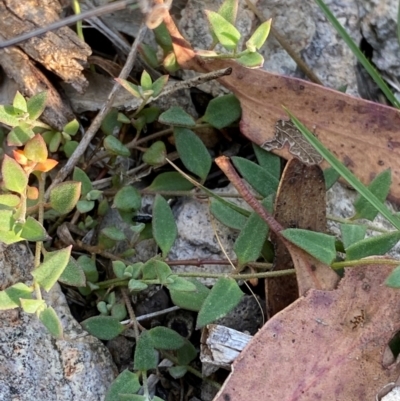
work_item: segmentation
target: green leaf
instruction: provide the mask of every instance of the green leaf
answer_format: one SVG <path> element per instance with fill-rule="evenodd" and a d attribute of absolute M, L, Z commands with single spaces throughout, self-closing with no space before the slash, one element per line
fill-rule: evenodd
<path fill-rule="evenodd" d="M 27 104 L 25 99 L 19 91 L 17 91 L 14 97 L 13 102 L 13 107 L 22 111 L 26 113 L 27 111 Z"/>
<path fill-rule="evenodd" d="M 29 116 L 30 120 L 37 120 L 43 112 L 46 106 L 47 96 L 47 92 L 44 91 L 37 94 L 31 97 L 27 102 L 27 109 Z"/>
<path fill-rule="evenodd" d="M 92 210 L 94 208 L 95 204 L 95 202 L 86 200 L 79 200 L 77 203 L 76 207 L 79 212 L 83 214 L 88 212 Z"/>
<path fill-rule="evenodd" d="M 353 244 L 357 242 L 362 240 L 365 236 L 365 235 L 367 228 L 365 225 L 345 224 L 340 224 L 340 228 L 341 232 L 342 240 L 345 250 L 346 249 Z"/>
<path fill-rule="evenodd" d="M 66 214 L 74 209 L 80 197 L 81 193 L 81 183 L 73 181 L 67 181 L 61 183 L 57 185 L 51 190 L 50 195 L 50 204 L 52 208 L 61 214 Z"/>
<path fill-rule="evenodd" d="M 43 138 L 40 134 L 36 134 L 34 137 L 27 141 L 24 148 L 24 154 L 28 159 L 36 162 L 41 163 L 45 162 L 48 156 L 47 146 Z"/>
<path fill-rule="evenodd" d="M 395 288 L 400 288 L 400 266 L 397 266 L 391 273 L 386 280 L 385 283 L 387 286 Z M 0 307 L 1 309 L 1 305 Z"/>
<path fill-rule="evenodd" d="M 63 329 L 62 324 L 55 311 L 51 306 L 49 306 L 39 314 L 39 319 L 44 325 L 53 337 L 57 338 L 58 339 L 62 339 L 63 337 Z"/>
<path fill-rule="evenodd" d="M 264 59 L 261 54 L 254 52 L 243 52 L 243 54 L 238 58 L 236 60 L 238 63 L 248 68 L 257 68 L 261 67 L 264 63 Z"/>
<path fill-rule="evenodd" d="M 13 106 L 9 105 L 0 105 L 0 122 L 8 126 L 15 127 L 19 125 L 18 113 L 17 112 Z"/>
<path fill-rule="evenodd" d="M 14 208 L 18 206 L 21 200 L 19 196 L 12 194 L 0 194 L 0 205 L 2 206 L 6 206 L 12 208 Z M 3 225 L 4 224 L 0 223 L 0 227 L 3 227 Z M 179 173 L 175 173 L 178 174 L 179 176 Z"/>
<path fill-rule="evenodd" d="M 168 350 L 176 350 L 184 345 L 184 338 L 174 331 L 166 327 L 159 326 L 152 329 L 148 331 L 148 335 L 149 335 L 152 346 L 157 349 Z"/>
<path fill-rule="evenodd" d="M 82 327 L 91 334 L 96 337 L 102 340 L 110 340 L 116 337 L 123 332 L 125 328 L 116 318 L 109 316 L 95 316 L 85 320 L 81 322 Z"/>
<path fill-rule="evenodd" d="M 12 158 L 5 154 L 4 157 L 2 167 L 2 174 L 5 188 L 10 191 L 16 192 L 20 194 L 24 193 L 25 190 L 28 183 L 28 177 L 20 165 Z"/>
<path fill-rule="evenodd" d="M 61 283 L 68 285 L 72 287 L 86 287 L 86 278 L 85 273 L 81 267 L 75 259 L 71 256 L 69 259 L 68 263 L 58 280 Z"/>
<path fill-rule="evenodd" d="M 188 281 L 192 283 L 196 287 L 196 291 L 180 291 L 173 288 L 168 288 L 171 296 L 172 301 L 175 305 L 188 310 L 198 312 L 201 308 L 204 302 L 210 291 L 209 288 L 204 285 L 199 281 L 193 278 L 189 278 Z"/>
<path fill-rule="evenodd" d="M 275 175 L 272 174 L 264 168 L 251 161 L 244 158 L 235 156 L 231 158 L 234 165 L 238 170 L 244 179 L 259 193 L 264 197 L 266 197 L 276 192 L 279 184 L 279 178 Z"/>
<path fill-rule="evenodd" d="M 67 141 L 63 146 L 63 150 L 67 158 L 70 158 L 75 151 L 79 144 L 77 141 Z"/>
<path fill-rule="evenodd" d="M 229 23 L 233 25 L 235 24 L 238 8 L 238 0 L 224 0 L 219 9 L 218 10 L 218 14 L 228 21 Z"/>
<path fill-rule="evenodd" d="M 18 126 L 14 127 L 13 130 L 9 132 L 7 138 L 7 142 L 9 146 L 20 146 L 24 145 L 27 141 L 34 137 L 34 133 L 32 129 L 28 124 L 21 122 Z"/>
<path fill-rule="evenodd" d="M 25 299 L 21 298 L 20 301 L 21 307 L 24 312 L 32 314 L 37 312 L 43 309 L 46 305 L 44 300 L 32 299 L 33 298 Z"/>
<path fill-rule="evenodd" d="M 186 279 L 185 278 L 174 275 L 170 275 L 168 278 L 168 282 L 166 286 L 169 290 L 173 289 L 178 291 L 182 291 L 191 292 L 196 291 L 196 287 L 193 283 Z"/>
<path fill-rule="evenodd" d="M 264 44 L 269 34 L 271 26 L 271 19 L 269 19 L 261 24 L 246 43 L 246 45 L 247 49 L 251 52 L 255 52 L 261 48 Z"/>
<path fill-rule="evenodd" d="M 113 261 L 112 263 L 113 271 L 116 277 L 119 278 L 124 278 L 124 274 L 126 269 L 126 264 L 121 261 Z"/>
<path fill-rule="evenodd" d="M 174 134 L 176 147 L 182 162 L 189 171 L 195 174 L 204 180 L 207 176 L 211 168 L 212 161 L 208 150 L 198 136 L 192 131 L 186 128 L 174 127 Z"/>
<path fill-rule="evenodd" d="M 22 230 L 20 234 L 21 237 L 29 241 L 44 241 L 49 239 L 50 238 L 47 233 L 45 229 L 37 220 L 30 216 L 28 216 L 25 222 L 22 226 Z"/>
<path fill-rule="evenodd" d="M 140 371 L 145 371 L 157 368 L 158 358 L 157 353 L 152 345 L 152 341 L 148 331 L 146 332 L 142 332 L 140 336 L 135 349 L 134 358 L 134 369 Z"/>
<path fill-rule="evenodd" d="M 147 71 L 145 70 L 143 70 L 141 77 L 141 83 L 140 81 L 141 86 L 145 91 L 147 90 L 151 90 L 152 88 L 152 81 L 151 77 Z"/>
<path fill-rule="evenodd" d="M 168 75 L 164 75 L 160 77 L 152 84 L 151 90 L 152 89 L 153 91 L 153 98 L 154 98 L 158 97 L 164 88 L 168 81 L 169 77 Z"/>
<path fill-rule="evenodd" d="M 20 235 L 12 231 L 0 231 L 0 242 L 5 243 L 3 244 L 9 245 L 23 240 L 24 239 L 20 237 Z"/>
<path fill-rule="evenodd" d="M 109 387 L 105 396 L 105 401 L 122 401 L 118 394 L 129 394 L 129 393 L 133 394 L 138 392 L 141 386 L 139 380 L 138 375 L 129 371 L 128 368 L 120 373 L 117 377 Z"/>
<path fill-rule="evenodd" d="M 224 316 L 232 310 L 240 301 L 243 295 L 243 293 L 234 279 L 228 278 L 220 278 L 213 287 L 204 302 L 198 314 L 196 326 L 196 330 Z"/>
<path fill-rule="evenodd" d="M 111 316 L 115 318 L 119 321 L 120 321 L 124 320 L 127 316 L 127 311 L 126 307 L 124 303 L 114 303 L 111 309 Z"/>
<path fill-rule="evenodd" d="M 77 167 L 75 167 L 73 173 L 73 181 L 80 182 L 81 182 L 81 194 L 82 196 L 86 196 L 93 188 L 92 182 L 85 172 L 81 169 Z"/>
<path fill-rule="evenodd" d="M 75 119 L 67 123 L 63 128 L 63 132 L 64 132 L 70 136 L 73 136 L 78 132 L 79 128 L 79 122 Z"/>
<path fill-rule="evenodd" d="M 43 137 L 48 146 L 49 151 L 53 153 L 57 152 L 61 144 L 62 135 L 61 132 L 57 132 L 53 133 L 49 131 L 45 133 L 44 132 Z"/>
<path fill-rule="evenodd" d="M 141 94 L 138 86 L 127 81 L 123 79 L 117 78 L 114 79 L 125 89 L 132 95 L 137 98 L 141 98 Z"/>
<path fill-rule="evenodd" d="M 400 222 L 399 218 L 392 214 L 392 212 L 373 194 L 349 171 L 329 150 L 325 148 L 319 140 L 296 118 L 286 109 L 285 109 L 291 118 L 292 121 L 298 130 L 305 136 L 308 141 L 335 170 L 339 172 L 342 177 L 359 193 L 364 197 L 390 222 L 400 231 Z"/>
<path fill-rule="evenodd" d="M 356 260 L 370 256 L 378 255 L 382 255 L 388 252 L 400 239 L 400 232 L 398 231 L 385 234 L 374 237 L 364 239 L 353 244 L 346 249 L 346 261 L 351 260 Z"/>
<path fill-rule="evenodd" d="M 166 153 L 167 155 L 166 148 L 164 142 L 160 141 L 158 141 L 149 146 L 151 147 L 147 149 L 143 155 L 143 161 L 149 165 L 154 166 L 156 166 L 164 163 L 165 161 Z"/>
<path fill-rule="evenodd" d="M 184 366 L 173 366 L 169 368 L 168 369 L 168 373 L 175 379 L 179 379 L 183 377 L 187 372 L 187 368 Z"/>
<path fill-rule="evenodd" d="M 17 283 L 8 288 L 3 291 L 0 291 L 0 310 L 14 309 L 15 308 L 20 307 L 20 298 L 30 298 L 33 291 L 33 289 L 22 283 Z"/>
<path fill-rule="evenodd" d="M 106 115 L 102 122 L 101 127 L 101 129 L 104 133 L 106 136 L 113 135 L 116 131 L 117 133 L 122 125 L 122 124 L 119 120 L 118 122 L 118 117 L 119 113 L 117 109 L 113 108 L 106 114 Z M 116 81 L 118 81 L 119 82 L 117 78 Z"/>
<path fill-rule="evenodd" d="M 327 234 L 300 229 L 289 228 L 282 231 L 281 233 L 284 237 L 297 246 L 316 258 L 318 260 L 328 265 L 332 263 L 336 256 L 335 237 Z"/>
<path fill-rule="evenodd" d="M 147 284 L 139 280 L 134 279 L 130 279 L 128 283 L 128 287 L 129 291 L 134 292 L 139 292 L 144 290 L 149 287 L 148 286 Z"/>
<path fill-rule="evenodd" d="M 87 280 L 93 283 L 97 282 L 99 277 L 95 261 L 86 255 L 81 255 L 77 260 L 77 262 L 79 266 L 83 271 L 85 275 Z"/>
<path fill-rule="evenodd" d="M 139 50 L 140 54 L 143 58 L 152 68 L 156 69 L 158 68 L 160 63 L 159 63 L 156 50 L 152 47 L 144 43 L 140 43 Z"/>
<path fill-rule="evenodd" d="M 228 126 L 238 120 L 241 116 L 241 108 L 239 100 L 232 94 L 228 94 L 215 98 L 209 102 L 205 113 L 202 120 L 208 123 L 217 129 L 221 129 Z"/>
<path fill-rule="evenodd" d="M 332 167 L 328 167 L 330 168 L 326 168 L 323 172 L 325 181 L 325 186 L 326 190 L 329 190 L 340 177 L 340 174 Z"/>
<path fill-rule="evenodd" d="M 65 248 L 57 251 L 51 252 L 47 252 L 43 262 L 38 267 L 34 269 L 31 273 L 41 287 L 48 291 L 52 288 L 58 279 L 61 275 L 68 263 L 70 256 L 72 245 Z"/>
<path fill-rule="evenodd" d="M 257 159 L 259 165 L 267 171 L 270 175 L 274 177 L 279 181 L 281 173 L 281 158 L 271 152 L 265 150 L 253 143 L 252 142 L 252 146 Z"/>
<path fill-rule="evenodd" d="M 120 189 L 114 197 L 114 201 L 112 207 L 124 211 L 135 211 L 141 209 L 141 197 L 140 192 L 133 186 L 129 185 Z"/>
<path fill-rule="evenodd" d="M 139 114 L 137 116 L 139 117 L 137 118 L 142 117 L 145 119 L 145 123 L 148 124 L 155 122 L 160 114 L 161 111 L 159 107 L 155 106 L 150 106 L 152 107 L 146 107 L 145 109 L 141 110 Z"/>
<path fill-rule="evenodd" d="M 162 48 L 165 53 L 171 52 L 173 51 L 172 40 L 172 39 L 166 26 L 164 22 L 162 22 L 159 26 L 154 29 L 153 30 L 157 44 Z"/>
<path fill-rule="evenodd" d="M 269 227 L 259 215 L 254 211 L 247 220 L 234 245 L 234 251 L 237 256 L 239 267 L 243 267 L 249 262 L 255 261 L 259 258 L 264 243 L 267 238 Z M 272 197 L 269 197 L 263 200 L 262 205 L 271 212 L 273 206 Z"/>
<path fill-rule="evenodd" d="M 14 220 L 13 217 L 14 211 L 12 210 L 0 210 L 0 231 L 11 231 L 14 224 Z"/>
<path fill-rule="evenodd" d="M 159 116 L 158 121 L 162 124 L 175 126 L 182 127 L 186 127 L 190 128 L 195 126 L 196 123 L 191 115 L 184 111 L 182 107 L 177 106 L 173 106 L 164 112 Z"/>
<path fill-rule="evenodd" d="M 192 360 L 196 358 L 197 354 L 197 352 L 195 348 L 192 343 L 188 340 L 184 338 L 184 343 L 183 347 L 179 348 L 177 351 L 176 356 L 177 354 L 178 363 L 181 365 L 188 365 Z"/>
<path fill-rule="evenodd" d="M 153 236 L 157 244 L 161 250 L 163 258 L 166 258 L 171 248 L 174 243 L 178 233 L 176 223 L 170 207 L 166 200 L 162 196 L 157 194 L 154 201 L 153 205 L 153 209 L 152 228 Z"/>
<path fill-rule="evenodd" d="M 368 186 L 369 191 L 381 202 L 384 202 L 390 190 L 391 180 L 391 173 L 390 168 L 378 174 Z M 368 200 L 363 197 L 359 195 L 357 199 L 355 200 L 354 205 L 356 211 L 356 215 L 351 219 L 367 219 L 372 221 L 378 214 L 378 210 L 372 206 L 372 205 Z"/>
<path fill-rule="evenodd" d="M 143 280 L 147 280 L 158 279 L 164 284 L 167 280 L 168 276 L 172 274 L 170 267 L 164 262 L 155 258 L 151 258 L 142 267 L 142 275 Z"/>
<path fill-rule="evenodd" d="M 224 18 L 217 13 L 212 11 L 206 10 L 205 12 L 208 20 L 211 26 L 213 31 L 218 39 L 221 45 L 226 49 L 231 51 L 235 50 L 237 46 L 241 36 L 239 31 L 230 23 Z"/>
<path fill-rule="evenodd" d="M 210 210 L 214 217 L 218 219 L 221 223 L 228 227 L 238 230 L 241 230 L 244 226 L 247 220 L 247 217 L 240 213 L 234 210 L 225 204 L 216 199 L 211 199 Z"/>
<path fill-rule="evenodd" d="M 129 157 L 130 155 L 130 150 L 124 145 L 115 137 L 111 135 L 109 135 L 104 139 L 103 144 L 106 150 L 110 152 L 112 154 L 121 156 L 125 157 Z"/>
<path fill-rule="evenodd" d="M 174 191 L 189 191 L 195 186 L 191 183 L 178 172 L 166 172 L 158 174 L 149 187 L 146 188 L 146 192 Z"/>
<path fill-rule="evenodd" d="M 115 241 L 122 241 L 126 240 L 126 237 L 124 233 L 118 228 L 114 226 L 110 226 L 112 227 L 105 227 L 105 228 L 101 230 L 101 233 L 106 236 L 106 237 Z"/>

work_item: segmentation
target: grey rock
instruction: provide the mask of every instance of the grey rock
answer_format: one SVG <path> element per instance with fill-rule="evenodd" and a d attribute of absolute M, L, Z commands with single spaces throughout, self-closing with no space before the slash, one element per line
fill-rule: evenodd
<path fill-rule="evenodd" d="M 0 311 L 0 401 L 30 401 L 34 400 L 47 401 L 102 401 L 107 389 L 116 376 L 117 370 L 106 347 L 97 339 L 85 332 L 71 315 L 65 298 L 57 283 L 48 294 L 44 294 L 47 304 L 52 306 L 61 320 L 64 328 L 64 340 L 55 340 L 35 315 L 28 314 L 18 309 Z M 17 282 L 29 283 L 33 260 L 28 248 L 22 242 L 0 249 L 0 270 L 3 274 L 1 290 Z"/>

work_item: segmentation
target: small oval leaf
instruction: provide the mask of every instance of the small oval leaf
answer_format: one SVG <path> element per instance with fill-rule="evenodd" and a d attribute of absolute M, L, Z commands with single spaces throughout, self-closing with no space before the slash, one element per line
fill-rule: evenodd
<path fill-rule="evenodd" d="M 56 251 L 47 253 L 43 262 L 35 269 L 31 273 L 41 287 L 48 291 L 53 287 L 55 283 L 61 275 L 67 265 L 69 261 L 72 246 Z"/>
<path fill-rule="evenodd" d="M 189 191 L 195 186 L 191 183 L 178 172 L 166 172 L 164 173 L 158 174 L 149 187 L 146 188 L 146 192 L 174 191 Z"/>
<path fill-rule="evenodd" d="M 157 194 L 154 201 L 153 206 L 153 211 L 152 228 L 153 236 L 157 244 L 160 248 L 162 252 L 163 258 L 167 258 L 166 257 L 175 241 L 178 233 L 176 223 L 170 207 L 166 200 L 162 196 Z"/>
<path fill-rule="evenodd" d="M 356 260 L 370 256 L 378 255 L 382 255 L 386 253 L 395 246 L 400 239 L 400 231 L 397 231 L 385 234 L 374 237 L 367 238 L 357 242 L 353 244 L 346 249 L 346 260 Z"/>
<path fill-rule="evenodd" d="M 316 258 L 318 260 L 328 265 L 332 263 L 336 256 L 335 237 L 327 234 L 300 229 L 293 229 L 289 228 L 280 232 L 284 237 L 297 246 Z"/>
<path fill-rule="evenodd" d="M 28 183 L 28 177 L 20 165 L 13 159 L 7 155 L 4 155 L 2 167 L 2 174 L 5 188 L 10 191 L 16 192 L 20 194 L 24 192 L 26 187 Z"/>
<path fill-rule="evenodd" d="M 161 124 L 169 125 L 181 127 L 195 127 L 196 123 L 192 116 L 191 116 L 179 106 L 172 106 L 167 110 L 160 115 L 158 119 Z"/>
<path fill-rule="evenodd" d="M 109 316 L 95 316 L 81 322 L 82 327 L 91 334 L 96 337 L 102 340 L 110 340 L 116 337 L 123 332 L 125 328 L 116 318 Z"/>
<path fill-rule="evenodd" d="M 141 208 L 141 196 L 139 191 L 133 186 L 129 185 L 122 188 L 118 191 L 114 198 L 114 201 L 112 207 L 124 211 L 135 211 Z"/>
<path fill-rule="evenodd" d="M 214 127 L 218 129 L 221 129 L 228 126 L 238 120 L 241 116 L 241 108 L 239 100 L 232 94 L 228 94 L 215 98 L 209 102 L 205 113 L 202 119 L 203 121 L 207 122 Z"/>
<path fill-rule="evenodd" d="M 220 278 L 213 287 L 204 302 L 200 311 L 199 312 L 197 320 L 196 327 L 198 329 L 224 316 L 234 308 L 240 301 L 243 295 L 243 293 L 234 279 L 228 278 Z"/>
<path fill-rule="evenodd" d="M 184 345 L 184 338 L 174 331 L 166 327 L 159 326 L 152 329 L 147 332 L 150 338 L 152 346 L 157 349 L 174 350 L 178 349 Z"/>
<path fill-rule="evenodd" d="M 177 150 L 182 161 L 186 168 L 191 172 L 195 174 L 204 180 L 207 176 L 211 168 L 212 161 L 208 150 L 198 136 L 192 131 L 186 128 L 175 127 L 174 132 L 175 142 Z"/>
<path fill-rule="evenodd" d="M 188 310 L 198 312 L 201 308 L 210 291 L 211 290 L 199 281 L 193 278 L 189 278 L 188 281 L 192 283 L 196 287 L 196 291 L 180 291 L 176 289 L 172 288 L 168 288 L 171 296 L 172 301 L 175 305 Z"/>
<path fill-rule="evenodd" d="M 103 144 L 106 150 L 115 155 L 117 155 L 125 157 L 129 157 L 130 155 L 130 150 L 124 145 L 118 139 L 111 135 L 109 135 L 104 139 Z"/>
<path fill-rule="evenodd" d="M 141 386 L 137 374 L 133 373 L 126 369 L 117 376 L 117 377 L 109 387 L 105 396 L 105 401 L 120 401 L 119 394 L 134 394 L 139 390 Z"/>
<path fill-rule="evenodd" d="M 54 309 L 52 307 L 48 307 L 42 311 L 39 316 L 40 321 L 41 321 L 53 337 L 57 338 L 58 339 L 62 339 L 63 337 L 63 329 L 62 324 Z"/>
<path fill-rule="evenodd" d="M 50 204 L 52 208 L 61 214 L 66 214 L 73 210 L 77 203 L 79 199 L 81 192 L 81 182 L 67 181 L 57 185 L 51 190 L 50 195 Z"/>
<path fill-rule="evenodd" d="M 148 332 L 142 332 L 140 336 L 135 349 L 134 358 L 134 369 L 140 371 L 146 371 L 151 369 L 155 369 L 157 367 L 158 359 L 158 354 L 155 350 L 152 344 L 152 341 Z"/>

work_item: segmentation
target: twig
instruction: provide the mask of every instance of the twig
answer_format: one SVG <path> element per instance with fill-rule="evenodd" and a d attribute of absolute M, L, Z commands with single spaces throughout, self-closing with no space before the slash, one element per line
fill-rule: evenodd
<path fill-rule="evenodd" d="M 92 123 L 86 132 L 78 146 L 72 155 L 68 160 L 65 166 L 60 170 L 45 195 L 48 196 L 52 188 L 57 184 L 63 181 L 72 170 L 81 158 L 100 127 L 103 120 L 111 108 L 117 92 L 120 87 L 119 83 L 116 82 L 113 87 L 108 97 L 106 102 L 92 122 Z M 126 79 L 128 76 L 133 66 L 135 60 L 139 45 L 144 38 L 147 28 L 145 24 L 143 23 L 140 28 L 137 36 L 132 46 L 126 62 L 119 76 L 120 79 Z"/>
<path fill-rule="evenodd" d="M 215 161 L 218 166 L 225 174 L 229 180 L 234 186 L 237 190 L 242 196 L 245 201 L 252 207 L 255 212 L 259 214 L 262 218 L 269 226 L 271 230 L 275 233 L 279 235 L 279 232 L 283 230 L 283 228 L 273 217 L 256 199 L 252 194 L 231 164 L 229 160 L 226 156 L 221 156 L 215 159 Z"/>
<path fill-rule="evenodd" d="M 54 23 L 31 31 L 15 37 L 11 39 L 0 42 L 0 49 L 7 47 L 12 46 L 36 36 L 61 28 L 65 26 L 71 25 L 79 21 L 84 19 L 88 19 L 92 17 L 97 16 L 124 9 L 129 5 L 133 4 L 137 2 L 137 0 L 119 0 L 84 12 L 65 18 Z"/>

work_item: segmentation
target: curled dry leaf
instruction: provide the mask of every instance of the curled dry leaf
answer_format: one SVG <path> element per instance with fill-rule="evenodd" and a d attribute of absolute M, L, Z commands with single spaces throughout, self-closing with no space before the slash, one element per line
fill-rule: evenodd
<path fill-rule="evenodd" d="M 302 228 L 315 231 L 326 232 L 326 193 L 323 173 L 319 166 L 308 166 L 294 157 L 286 166 L 281 179 L 275 203 L 274 218 L 285 228 Z M 270 278 L 266 280 L 266 292 L 268 300 L 268 313 L 270 317 L 274 315 L 296 300 L 299 296 L 299 290 L 295 276 Z M 271 240 L 275 246 L 274 271 L 292 268 L 293 262 L 289 251 L 284 242 L 277 235 L 271 234 Z M 301 278 L 303 272 L 298 269 L 297 278 L 303 286 L 308 280 Z M 300 290 L 302 295 L 310 288 L 309 284 Z"/>
<path fill-rule="evenodd" d="M 241 132 L 256 144 L 272 149 L 275 141 L 279 142 L 279 131 L 276 126 L 280 121 L 289 119 L 281 106 L 285 106 L 318 136 L 319 140 L 332 152 L 364 183 L 369 183 L 373 177 L 387 168 L 391 168 L 393 183 L 389 197 L 393 201 L 400 202 L 400 169 L 397 168 L 400 155 L 400 136 L 398 128 L 400 124 L 400 114 L 398 110 L 379 104 L 360 99 L 295 78 L 277 75 L 261 70 L 248 69 L 231 60 L 203 60 L 196 56 L 190 45 L 180 34 L 169 14 L 164 20 L 173 39 L 174 50 L 179 64 L 183 67 L 200 72 L 207 72 L 227 67 L 232 67 L 232 75 L 222 77 L 218 80 L 239 98 L 242 107 Z M 272 151 L 290 160 L 293 156 L 287 146 L 279 149 L 280 144 L 276 143 L 276 148 Z M 295 156 L 302 158 L 301 153 Z"/>
<path fill-rule="evenodd" d="M 384 282 L 393 268 L 387 265 L 370 265 L 348 269 L 337 290 L 331 291 L 312 290 L 269 320 L 256 335 L 233 364 L 233 371 L 216 397 L 214 401 L 271 400 L 286 400 L 299 401 L 322 400 L 348 401 L 361 400 L 373 400 L 378 391 L 385 385 L 396 380 L 400 372 L 400 364 L 389 358 L 390 353 L 387 344 L 400 329 L 400 291 L 385 286 Z"/>

